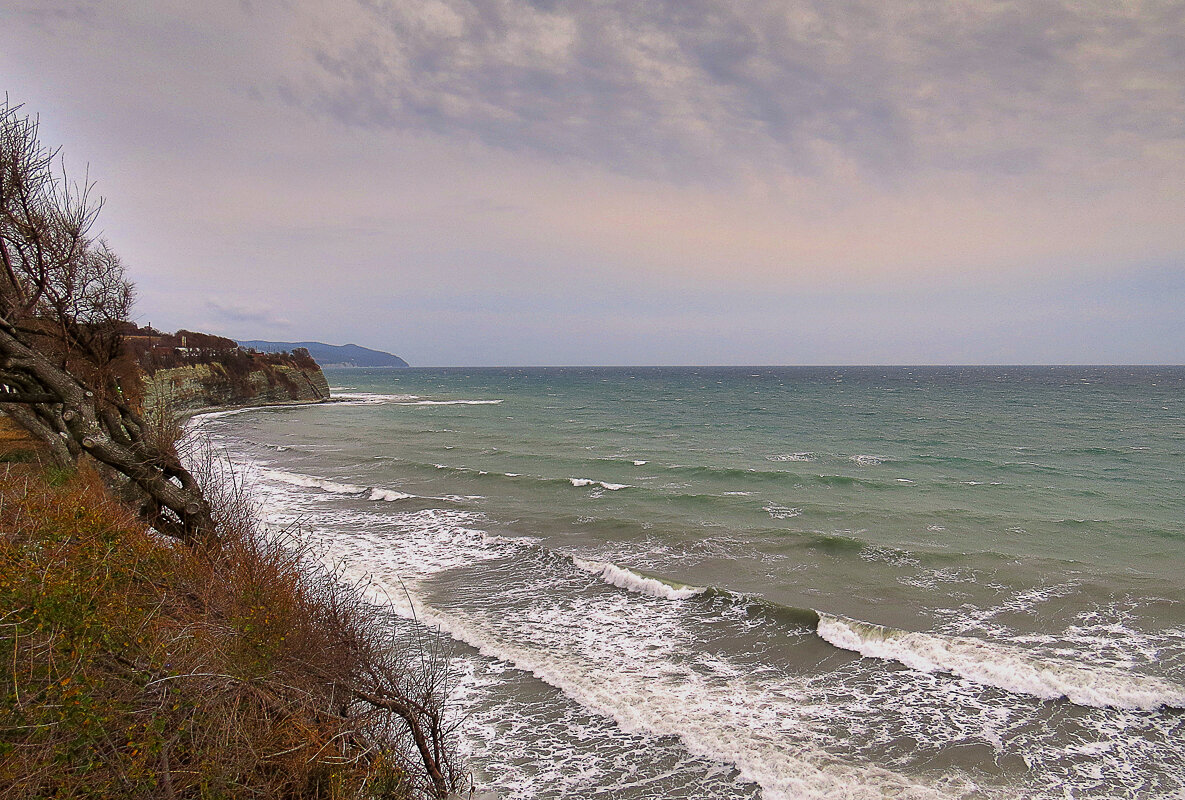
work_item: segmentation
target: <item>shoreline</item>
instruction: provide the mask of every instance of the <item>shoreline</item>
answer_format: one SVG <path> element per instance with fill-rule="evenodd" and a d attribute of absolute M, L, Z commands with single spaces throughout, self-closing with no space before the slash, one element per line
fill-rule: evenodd
<path fill-rule="evenodd" d="M 338 398 L 329 397 L 315 400 L 294 400 L 290 401 L 231 404 L 207 406 L 176 412 L 176 418 L 178 423 L 188 423 L 197 417 L 209 414 L 234 411 L 242 411 L 260 408 L 277 408 L 324 404 L 339 403 L 344 401 Z"/>

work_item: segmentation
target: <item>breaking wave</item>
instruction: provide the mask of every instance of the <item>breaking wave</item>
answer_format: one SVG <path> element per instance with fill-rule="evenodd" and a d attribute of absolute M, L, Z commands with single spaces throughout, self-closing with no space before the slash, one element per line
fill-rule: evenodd
<path fill-rule="evenodd" d="M 394 403 L 401 403 L 418 399 L 417 395 L 401 394 L 388 394 L 364 392 L 336 392 L 331 388 L 331 396 L 334 401 L 350 405 L 370 405 Z"/>
<path fill-rule="evenodd" d="M 626 488 L 631 488 L 627 484 L 619 484 L 583 478 L 570 478 L 569 481 L 573 487 L 584 487 L 596 485 L 607 490 L 615 491 Z"/>
<path fill-rule="evenodd" d="M 419 498 L 417 495 L 386 488 L 364 486 L 280 470 L 261 468 L 260 472 L 263 477 L 293 486 L 319 490 L 332 494 L 360 497 L 373 501 L 391 502 Z"/>
<path fill-rule="evenodd" d="M 664 581 L 656 578 L 646 576 L 612 563 L 591 561 L 574 557 L 570 560 L 580 570 L 598 576 L 606 583 L 613 586 L 657 598 L 671 600 L 681 600 L 702 595 L 708 591 L 706 588 Z"/>
<path fill-rule="evenodd" d="M 1014 647 L 967 637 L 955 637 L 905 631 L 819 612 L 818 636 L 832 645 L 870 657 L 895 661 L 921 672 L 948 672 L 977 683 L 1046 700 L 1064 698 L 1077 705 L 1104 708 L 1136 709 L 1148 711 L 1163 707 L 1185 708 L 1185 687 L 1165 680 L 1104 667 L 1093 667 L 1067 661 L 1033 657 Z"/>

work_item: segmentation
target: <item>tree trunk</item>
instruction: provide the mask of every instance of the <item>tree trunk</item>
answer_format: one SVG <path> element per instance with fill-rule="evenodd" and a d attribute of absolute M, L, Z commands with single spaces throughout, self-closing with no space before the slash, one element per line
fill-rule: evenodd
<path fill-rule="evenodd" d="M 76 462 L 76 455 L 71 453 L 63 436 L 43 422 L 32 409 L 16 404 L 11 404 L 4 407 L 4 412 L 34 438 L 44 445 L 57 466 L 63 468 L 72 468 Z"/>
<path fill-rule="evenodd" d="M 23 342 L 15 328 L 0 317 L 0 353 L 6 373 L 19 373 L 22 383 L 34 383 L 40 391 L 21 393 L 49 394 L 56 402 L 27 404 L 12 417 L 34 436 L 48 445 L 55 461 L 63 460 L 62 446 L 70 453 L 66 463 L 75 464 L 78 453 L 85 452 L 129 479 L 151 500 L 142 511 L 150 524 L 160 532 L 191 544 L 217 548 L 218 537 L 209 506 L 196 481 L 174 454 L 165 452 L 144 437 L 144 427 L 132 412 L 100 397 L 77 378 Z"/>

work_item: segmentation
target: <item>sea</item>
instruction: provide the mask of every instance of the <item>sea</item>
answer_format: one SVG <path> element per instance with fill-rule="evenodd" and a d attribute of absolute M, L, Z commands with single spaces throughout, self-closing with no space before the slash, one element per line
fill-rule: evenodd
<path fill-rule="evenodd" d="M 335 403 L 219 412 L 198 419 L 197 426 L 251 483 L 270 525 L 300 532 L 324 561 L 398 614 L 397 625 L 436 633 L 452 653 L 450 715 L 478 797 L 524 800 L 559 798 L 831 799 L 838 798 L 1185 798 L 1185 367 L 1070 367 L 425 368 L 328 370 Z"/>

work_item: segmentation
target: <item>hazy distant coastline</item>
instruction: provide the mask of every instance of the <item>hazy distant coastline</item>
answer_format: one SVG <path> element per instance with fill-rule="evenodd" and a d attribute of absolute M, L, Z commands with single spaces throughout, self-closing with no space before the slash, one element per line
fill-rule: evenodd
<path fill-rule="evenodd" d="M 337 346 L 314 341 L 296 342 L 280 342 L 260 340 L 241 340 L 236 342 L 242 347 L 270 353 L 281 352 L 291 352 L 298 348 L 305 348 L 322 368 L 393 367 L 405 368 L 410 365 L 397 355 L 352 344 Z"/>

